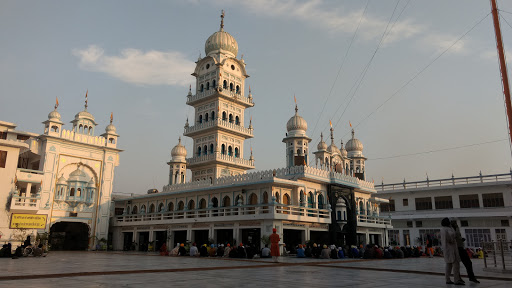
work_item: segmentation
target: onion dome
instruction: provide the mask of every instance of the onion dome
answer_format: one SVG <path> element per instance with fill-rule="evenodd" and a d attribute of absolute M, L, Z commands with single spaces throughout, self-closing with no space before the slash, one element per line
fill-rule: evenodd
<path fill-rule="evenodd" d="M 80 170 L 78 166 L 77 169 L 69 174 L 69 182 L 88 182 L 87 178 L 88 178 L 86 174 L 81 170 Z"/>
<path fill-rule="evenodd" d="M 221 19 L 221 23 L 220 30 L 212 34 L 207 40 L 205 44 L 205 52 L 207 56 L 214 53 L 223 53 L 227 54 L 231 57 L 236 58 L 238 50 L 238 45 L 236 41 L 233 36 L 228 33 L 224 31 L 223 26 L 224 12 L 222 12 Z"/>
<path fill-rule="evenodd" d="M 67 185 L 67 181 L 65 177 L 64 178 L 63 173 L 59 179 L 58 178 L 57 185 Z"/>
<path fill-rule="evenodd" d="M 85 119 L 84 118 L 94 121 L 95 120 L 91 113 L 90 113 L 86 110 L 80 112 L 75 115 L 75 120 Z"/>
<path fill-rule="evenodd" d="M 296 130 L 302 130 L 305 132 L 307 129 L 307 123 L 305 119 L 298 115 L 298 109 L 296 105 L 295 110 L 295 115 L 288 120 L 287 125 L 287 131 L 290 132 Z"/>
<path fill-rule="evenodd" d="M 339 148 L 333 143 L 327 148 L 327 151 L 333 155 L 337 154 L 341 155 Z"/>
<path fill-rule="evenodd" d="M 185 161 L 186 155 L 187 157 L 187 152 L 185 146 L 184 147 L 181 143 L 181 137 L 179 138 L 179 142 L 171 151 L 172 160 L 178 161 L 176 160 L 181 160 Z"/>
<path fill-rule="evenodd" d="M 352 128 L 352 139 L 349 140 L 346 145 L 346 148 L 350 157 L 357 156 L 362 156 L 363 146 L 363 145 L 360 140 L 356 139 L 354 136 L 354 131 Z"/>
<path fill-rule="evenodd" d="M 60 122 L 61 118 L 61 116 L 59 112 L 56 109 L 54 110 L 48 114 L 48 120 L 55 122 Z"/>
<path fill-rule="evenodd" d="M 107 132 L 105 133 L 115 134 L 116 132 L 116 128 L 113 124 L 113 113 L 111 113 L 110 120 L 110 124 L 106 127 L 105 131 Z"/>
<path fill-rule="evenodd" d="M 88 183 L 87 187 L 90 188 L 96 188 L 95 185 L 94 179 L 91 177 L 90 181 Z"/>
<path fill-rule="evenodd" d="M 343 140 L 341 140 L 341 144 L 340 155 L 345 158 L 346 158 L 348 154 L 347 155 L 347 151 L 343 146 Z"/>
<path fill-rule="evenodd" d="M 326 148 L 328 148 L 326 143 L 324 142 L 323 137 L 323 133 L 321 133 L 321 139 L 317 146 L 317 150 L 320 151 L 324 151 L 328 149 Z"/>

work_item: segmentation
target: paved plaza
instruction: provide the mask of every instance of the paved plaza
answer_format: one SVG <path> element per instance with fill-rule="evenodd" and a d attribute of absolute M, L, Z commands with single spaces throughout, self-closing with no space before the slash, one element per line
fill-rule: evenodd
<path fill-rule="evenodd" d="M 263 287 L 271 285 L 277 287 L 442 287 L 456 287 L 444 283 L 444 262 L 442 258 L 417 258 L 382 260 L 365 260 L 343 259 L 337 260 L 315 259 L 300 259 L 288 257 L 281 257 L 281 263 L 275 264 L 268 259 L 255 259 L 251 260 L 239 259 L 176 257 L 168 257 L 145 253 L 103 252 L 51 252 L 47 257 L 41 258 L 0 259 L 3 272 L 0 278 L 0 287 L 71 287 L 75 288 L 92 287 Z M 466 287 L 512 287 L 512 274 L 483 272 L 483 259 L 474 259 L 475 272 L 482 284 L 470 283 L 465 276 Z M 462 267 L 462 275 L 466 274 Z"/>

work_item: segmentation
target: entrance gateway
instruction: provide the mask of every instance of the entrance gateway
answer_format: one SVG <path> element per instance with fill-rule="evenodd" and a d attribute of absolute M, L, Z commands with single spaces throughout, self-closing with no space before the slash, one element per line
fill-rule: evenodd
<path fill-rule="evenodd" d="M 89 227 L 87 224 L 79 222 L 57 222 L 51 226 L 50 231 L 49 240 L 52 250 L 87 250 L 88 246 L 89 232 Z"/>

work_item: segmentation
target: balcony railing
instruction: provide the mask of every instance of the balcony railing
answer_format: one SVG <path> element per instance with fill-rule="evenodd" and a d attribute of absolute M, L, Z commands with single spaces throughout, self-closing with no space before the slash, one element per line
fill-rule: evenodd
<path fill-rule="evenodd" d="M 432 187 L 451 186 L 460 185 L 477 184 L 484 183 L 492 183 L 504 181 L 512 181 L 512 171 L 509 173 L 489 175 L 483 175 L 467 177 L 453 177 L 449 178 L 432 180 L 428 179 L 424 181 L 409 182 L 405 182 L 390 184 L 384 184 L 375 186 L 376 190 L 381 191 L 387 191 L 400 190 L 421 188 Z"/>
<path fill-rule="evenodd" d="M 40 196 L 29 197 L 13 195 L 12 197 L 10 210 L 39 210 Z"/>
<path fill-rule="evenodd" d="M 195 132 L 198 132 L 205 129 L 216 126 L 228 129 L 232 131 L 237 132 L 245 136 L 253 136 L 253 129 L 246 128 L 240 125 L 235 124 L 223 119 L 216 119 L 210 121 L 201 123 L 197 125 L 193 126 L 186 127 L 185 130 L 184 135 L 186 136 L 190 135 Z"/>
<path fill-rule="evenodd" d="M 187 104 L 190 104 L 197 101 L 208 97 L 213 95 L 218 94 L 225 97 L 230 98 L 249 106 L 253 106 L 252 98 L 249 98 L 228 89 L 222 89 L 222 91 L 218 91 L 214 88 L 212 88 L 208 90 L 204 90 L 203 92 L 199 92 L 195 95 L 188 95 L 187 98 Z"/>
<path fill-rule="evenodd" d="M 24 182 L 40 183 L 43 179 L 44 172 L 43 171 L 35 170 L 28 169 L 18 168 L 16 173 L 17 181 Z"/>
<path fill-rule="evenodd" d="M 373 224 L 382 225 L 386 225 L 390 226 L 391 224 L 391 219 L 388 217 L 371 216 L 365 215 L 357 215 L 358 226 L 360 223 Z"/>
<path fill-rule="evenodd" d="M 227 155 L 226 154 L 214 153 L 215 154 L 203 155 L 198 157 L 188 158 L 187 161 L 187 165 L 192 165 L 201 163 L 214 160 L 223 162 L 228 163 L 245 166 L 245 167 L 254 168 L 254 160 L 249 160 L 241 158 L 239 158 Z"/>
<path fill-rule="evenodd" d="M 330 210 L 326 209 L 320 209 L 275 203 L 275 204 L 271 203 L 267 204 L 248 205 L 225 207 L 214 207 L 210 208 L 189 210 L 167 211 L 134 215 L 128 214 L 116 216 L 116 220 L 117 224 L 129 222 L 167 222 L 171 220 L 174 222 L 197 222 L 199 220 L 205 222 L 233 220 L 256 219 L 282 219 L 310 221 L 325 223 L 330 223 Z"/>

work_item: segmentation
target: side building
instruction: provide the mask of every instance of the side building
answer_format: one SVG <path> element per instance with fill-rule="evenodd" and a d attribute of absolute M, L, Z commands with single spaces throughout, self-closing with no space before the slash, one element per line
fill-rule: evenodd
<path fill-rule="evenodd" d="M 87 110 L 87 99 L 85 109 L 77 114 L 71 122 L 73 127 L 68 130 L 64 129 L 60 114 L 57 110 L 58 102 L 43 123 L 44 130 L 43 134 L 39 134 L 17 131 L 16 124 L 0 121 L 0 206 L 6 213 L 0 213 L 0 242 L 11 242 L 16 245 L 25 240 L 26 236 L 31 236 L 31 240 L 35 242 L 37 234 L 48 233 L 51 249 L 82 250 L 94 248 L 99 240 L 108 238 L 111 198 L 115 167 L 119 165 L 119 153 L 116 129 L 111 120 L 104 133 L 95 137 L 96 122 L 94 117 Z"/>
<path fill-rule="evenodd" d="M 311 138 L 307 136 L 307 122 L 298 114 L 298 106 L 286 125 L 287 132 L 284 139 L 286 164 L 284 168 L 255 172 L 247 172 L 255 167 L 252 151 L 244 153 L 244 140 L 254 137 L 252 121 L 245 118 L 245 109 L 254 107 L 253 96 L 249 88 L 245 97 L 246 62 L 241 58 L 237 58 L 238 45 L 234 37 L 224 31 L 223 15 L 220 30 L 212 34 L 205 43 L 206 56 L 198 60 L 193 74 L 196 78 L 195 94 L 190 90 L 187 96 L 187 104 L 195 108 L 194 123 L 185 122 L 184 136 L 193 138 L 193 150 L 188 159 L 186 147 L 182 145 L 181 138 L 172 150 L 169 164 L 169 182 L 161 192 L 151 190 L 145 195 L 119 198 L 115 199 L 116 214 L 111 223 L 114 249 L 136 249 L 142 251 L 160 248 L 165 242 L 168 247 L 184 242 L 250 244 L 260 248 L 262 236 L 272 234 L 272 228 L 276 228 L 284 244 L 290 247 L 309 241 L 320 243 L 353 244 L 366 243 L 384 244 L 387 229 L 392 227 L 390 220 L 379 215 L 379 204 L 388 200 L 376 198 L 373 183 L 365 181 L 365 169 L 362 143 L 355 138 L 354 131 L 345 149 L 335 146 L 333 131 L 331 127 L 331 145 L 327 146 L 323 139 L 318 143 L 313 166 L 309 158 Z M 185 175 L 188 168 L 192 171 L 192 178 L 188 183 Z M 244 154 L 250 156 L 244 160 Z"/>
<path fill-rule="evenodd" d="M 512 216 L 512 170 L 510 173 L 491 175 L 481 175 L 469 177 L 454 177 L 443 179 L 406 182 L 391 184 L 383 184 L 375 187 L 380 197 L 388 199 L 389 203 L 381 203 L 381 215 L 392 219 L 394 228 L 388 231 L 389 244 L 394 245 L 412 245 L 425 246 L 428 236 L 432 239 L 434 245 L 441 245 L 439 236 L 442 218 L 448 217 L 457 221 L 461 231 L 462 237 L 466 239 L 465 244 L 469 247 L 481 247 L 483 242 L 495 241 L 499 240 L 508 241 L 512 240 L 512 229 L 509 224 Z"/>

